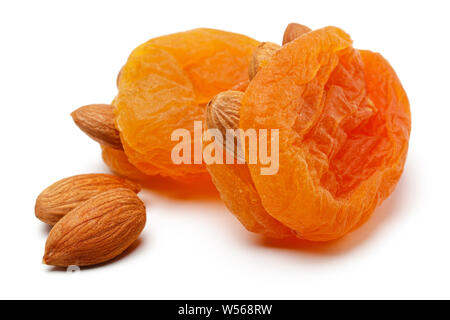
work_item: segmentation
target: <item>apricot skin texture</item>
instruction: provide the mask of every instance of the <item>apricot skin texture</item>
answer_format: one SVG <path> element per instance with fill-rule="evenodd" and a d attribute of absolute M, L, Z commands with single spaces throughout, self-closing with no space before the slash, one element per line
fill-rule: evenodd
<path fill-rule="evenodd" d="M 273 175 L 261 175 L 262 164 L 250 164 L 239 169 L 234 165 L 212 165 L 207 168 L 227 205 L 248 230 L 271 237 L 284 238 L 293 236 L 310 241 L 327 241 L 339 238 L 363 224 L 380 204 L 391 194 L 402 174 L 407 154 L 411 127 L 411 118 L 408 98 L 394 70 L 380 54 L 353 49 L 351 38 L 343 31 L 333 26 L 307 33 L 282 47 L 267 65 L 258 72 L 246 89 L 240 113 L 240 128 L 245 129 L 279 129 L 280 156 L 278 173 Z"/>
<path fill-rule="evenodd" d="M 193 181 L 208 175 L 204 164 L 174 164 L 171 158 L 172 149 L 180 141 L 172 141 L 171 136 L 174 131 L 181 128 L 189 130 L 192 138 L 192 154 L 196 143 L 202 143 L 194 140 L 194 121 L 204 121 L 204 114 L 207 102 L 215 95 L 248 80 L 248 63 L 252 53 L 258 42 L 245 36 L 223 31 L 208 29 L 196 29 L 190 31 L 178 33 L 153 39 L 141 45 L 132 52 L 121 73 L 118 83 L 119 92 L 114 101 L 116 118 L 116 123 L 128 161 L 142 173 L 149 176 L 158 175 L 170 177 L 182 181 Z"/>

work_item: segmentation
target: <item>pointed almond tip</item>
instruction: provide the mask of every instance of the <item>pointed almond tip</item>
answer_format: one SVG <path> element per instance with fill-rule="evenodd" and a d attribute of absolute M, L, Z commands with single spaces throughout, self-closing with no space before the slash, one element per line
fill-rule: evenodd
<path fill-rule="evenodd" d="M 51 254 L 46 250 L 42 259 L 42 263 L 45 265 L 53 265 L 52 263 Z"/>
<path fill-rule="evenodd" d="M 120 137 L 120 132 L 116 129 L 115 124 L 114 106 L 109 104 L 92 104 L 80 107 L 71 113 L 72 119 L 78 127 L 92 139 L 101 144 L 119 150 L 123 150 L 123 146 Z"/>
<path fill-rule="evenodd" d="M 78 118 L 79 113 L 81 108 L 82 108 L 84 107 L 80 107 L 76 109 L 71 112 L 70 115 L 73 119 L 74 121 L 77 117 Z"/>
<path fill-rule="evenodd" d="M 313 30 L 304 25 L 297 23 L 289 23 L 285 30 L 283 37 L 283 45 L 287 44 L 287 43 L 291 42 L 299 37 L 304 34 L 312 31 Z"/>

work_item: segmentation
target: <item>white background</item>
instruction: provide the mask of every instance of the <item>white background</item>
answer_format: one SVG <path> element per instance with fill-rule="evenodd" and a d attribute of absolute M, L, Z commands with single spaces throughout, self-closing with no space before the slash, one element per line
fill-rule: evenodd
<path fill-rule="evenodd" d="M 2 151 L 0 159 L 1 180 L 0 213 L 0 298 L 192 298 L 269 298 L 450 298 L 450 269 L 449 242 L 450 226 L 449 191 L 450 63 L 450 30 L 448 1 L 242 1 L 79 1 L 1 1 L 0 8 L 0 85 Z M 202 195 L 165 186 L 140 193 L 148 208 L 148 224 L 137 247 L 112 263 L 71 274 L 41 264 L 48 228 L 34 217 L 34 199 L 48 185 L 64 177 L 80 173 L 109 172 L 100 157 L 99 147 L 77 129 L 68 114 L 77 107 L 92 103 L 110 103 L 116 92 L 115 81 L 117 73 L 134 47 L 155 36 L 198 27 L 216 28 L 242 33 L 263 41 L 280 42 L 286 24 L 295 21 L 316 28 L 332 24 L 341 27 L 353 37 L 355 47 L 382 52 L 395 68 L 410 98 L 413 120 L 410 150 L 405 172 L 395 192 L 377 211 L 365 226 L 341 240 L 324 244 L 299 243 L 295 245 L 263 240 L 258 236 L 246 232 L 215 195 Z M 164 184 L 155 178 L 155 187 Z"/>

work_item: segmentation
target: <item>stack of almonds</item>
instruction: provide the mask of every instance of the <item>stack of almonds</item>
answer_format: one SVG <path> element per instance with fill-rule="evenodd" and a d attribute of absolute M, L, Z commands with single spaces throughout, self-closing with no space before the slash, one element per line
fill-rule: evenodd
<path fill-rule="evenodd" d="M 35 207 L 35 213 L 37 218 L 53 227 L 47 239 L 43 261 L 47 265 L 64 267 L 73 265 L 80 266 L 87 266 L 102 263 L 112 259 L 124 252 L 139 236 L 144 228 L 146 221 L 146 210 L 144 205 L 137 195 L 141 189 L 138 184 L 118 177 L 104 174 L 86 174 L 71 177 L 61 180 L 48 187 L 38 196 Z"/>

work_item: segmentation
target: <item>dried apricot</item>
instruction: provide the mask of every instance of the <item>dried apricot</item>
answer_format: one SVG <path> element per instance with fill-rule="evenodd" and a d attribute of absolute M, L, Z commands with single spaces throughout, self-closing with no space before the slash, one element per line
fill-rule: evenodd
<path fill-rule="evenodd" d="M 275 238 L 286 238 L 294 236 L 293 231 L 271 216 L 267 212 L 263 206 L 250 174 L 249 169 L 246 165 L 236 164 L 210 164 L 207 167 L 214 184 L 220 193 L 222 199 L 228 208 L 249 231 L 262 234 L 268 237 Z"/>
<path fill-rule="evenodd" d="M 128 161 L 128 159 L 124 151 L 115 149 L 111 147 L 101 146 L 102 150 L 102 157 L 104 161 L 110 168 L 113 172 L 120 176 L 126 177 L 134 180 L 141 181 L 145 181 L 149 179 L 149 177 L 140 171 Z"/>
<path fill-rule="evenodd" d="M 136 48 L 121 71 L 118 83 L 119 92 L 113 103 L 115 105 L 116 123 L 127 159 L 133 166 L 146 175 L 161 175 L 185 181 L 208 175 L 204 165 L 192 164 L 175 165 L 171 158 L 171 152 L 177 141 L 171 141 L 171 135 L 174 130 L 181 128 L 188 129 L 192 134 L 195 120 L 204 121 L 205 104 L 216 94 L 248 80 L 248 65 L 252 52 L 259 42 L 245 36 L 228 32 L 208 29 L 197 29 L 153 39 Z M 192 144 L 193 148 L 196 143 L 193 138 Z M 113 152 L 107 151 L 109 157 Z"/>
<path fill-rule="evenodd" d="M 226 204 L 248 229 L 270 236 L 287 237 L 295 233 L 298 238 L 314 241 L 327 241 L 341 237 L 366 221 L 378 205 L 391 194 L 402 173 L 407 154 L 411 122 L 408 98 L 395 72 L 386 60 L 379 54 L 353 49 L 351 38 L 343 31 L 333 26 L 306 33 L 282 47 L 251 81 L 245 93 L 240 111 L 240 128 L 244 130 L 253 129 L 279 129 L 279 172 L 273 175 L 261 175 L 262 163 L 244 165 L 209 165 L 208 169 Z"/>

